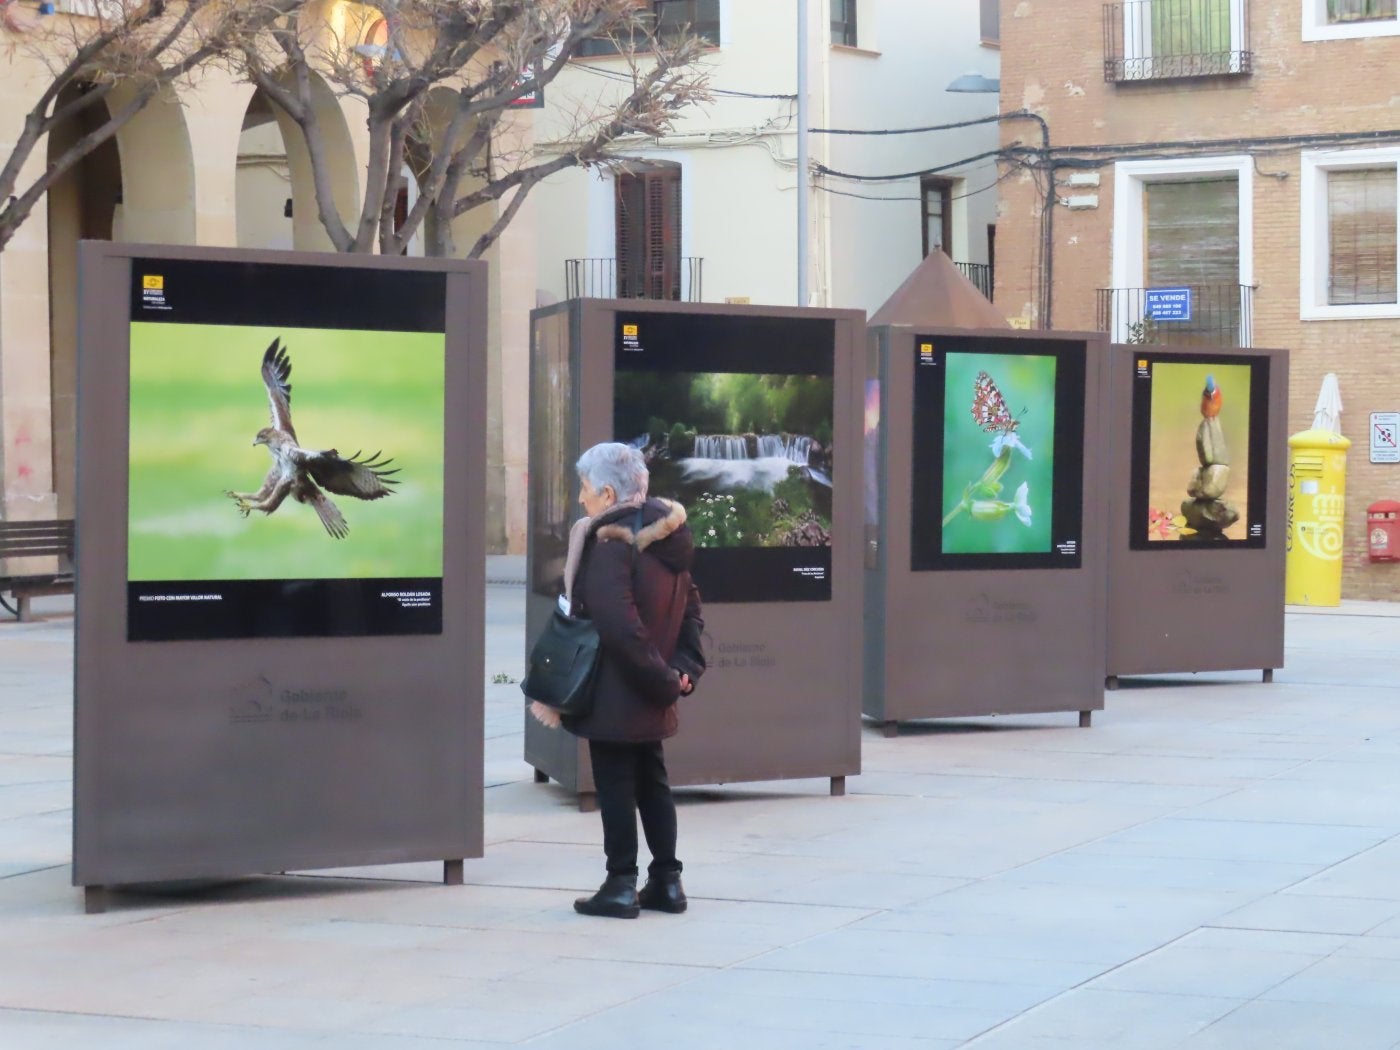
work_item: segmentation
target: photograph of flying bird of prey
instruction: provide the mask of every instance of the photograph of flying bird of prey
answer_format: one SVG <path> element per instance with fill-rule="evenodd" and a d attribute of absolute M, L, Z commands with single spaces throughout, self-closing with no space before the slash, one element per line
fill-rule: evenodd
<path fill-rule="evenodd" d="M 255 509 L 271 516 L 290 495 L 296 502 L 312 505 L 329 535 L 340 540 L 348 535 L 349 527 L 343 514 L 326 492 L 368 501 L 392 495 L 398 469 L 386 469 L 394 460 L 380 458 L 380 451 L 363 458 L 359 451 L 348 457 L 341 456 L 336 449 L 316 450 L 300 447 L 291 417 L 291 361 L 286 347 L 276 337 L 264 353 L 260 370 L 269 400 L 271 425 L 259 430 L 252 444 L 266 446 L 274 461 L 258 491 L 252 494 L 225 490 L 245 518 Z"/>

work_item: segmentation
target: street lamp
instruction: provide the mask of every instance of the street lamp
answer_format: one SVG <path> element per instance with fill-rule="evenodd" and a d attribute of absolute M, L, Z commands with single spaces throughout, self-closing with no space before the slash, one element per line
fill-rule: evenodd
<path fill-rule="evenodd" d="M 946 87 L 945 91 L 959 93 L 999 93 L 1000 87 L 1000 82 L 998 78 L 990 78 L 982 74 L 973 72 L 964 74 L 958 77 Z"/>

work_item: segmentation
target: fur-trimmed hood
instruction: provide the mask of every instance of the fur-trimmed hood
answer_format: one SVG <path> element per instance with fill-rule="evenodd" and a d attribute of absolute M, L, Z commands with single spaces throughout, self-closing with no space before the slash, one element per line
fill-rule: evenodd
<path fill-rule="evenodd" d="M 653 496 L 642 504 L 642 527 L 634 533 L 636 506 L 613 507 L 593 520 L 592 530 L 598 542 L 620 542 L 636 546 L 638 551 L 647 551 L 674 572 L 689 569 L 693 560 L 694 542 L 690 530 L 684 527 L 688 517 L 681 503 Z"/>

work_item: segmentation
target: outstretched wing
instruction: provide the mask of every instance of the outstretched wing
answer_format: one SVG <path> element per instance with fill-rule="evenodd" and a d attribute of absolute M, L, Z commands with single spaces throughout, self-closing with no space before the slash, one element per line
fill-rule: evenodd
<path fill-rule="evenodd" d="M 289 380 L 292 367 L 286 348 L 281 346 L 279 338 L 274 340 L 264 353 L 261 369 L 261 374 L 268 393 L 272 428 L 287 432 L 295 441 L 296 437 L 291 419 L 290 406 L 291 386 Z"/>
<path fill-rule="evenodd" d="M 306 485 L 306 499 L 314 508 L 326 530 L 334 538 L 345 538 L 348 534 L 348 524 L 336 505 L 323 493 L 313 485 Z"/>
<path fill-rule="evenodd" d="M 335 449 L 316 452 L 306 451 L 302 463 L 314 479 L 329 492 L 365 500 L 373 500 L 392 494 L 390 486 L 399 483 L 393 476 L 399 469 L 386 470 L 393 459 L 380 459 L 380 452 L 361 458 L 359 451 L 349 458 L 341 457 Z"/>

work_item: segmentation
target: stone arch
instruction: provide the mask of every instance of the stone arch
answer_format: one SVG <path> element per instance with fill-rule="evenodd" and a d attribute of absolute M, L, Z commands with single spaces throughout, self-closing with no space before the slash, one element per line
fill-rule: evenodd
<path fill-rule="evenodd" d="M 76 437 L 77 250 L 80 239 L 192 244 L 195 238 L 195 193 L 193 152 L 182 106 L 174 91 L 166 89 L 153 99 L 113 137 L 89 153 L 52 186 L 47 193 L 52 467 L 58 514 L 68 517 L 74 513 Z M 48 163 L 53 163 L 84 135 L 99 127 L 132 98 L 132 89 L 119 87 L 102 104 L 91 107 L 74 121 L 51 132 L 47 144 Z M 87 88 L 70 85 L 58 98 L 61 107 Z"/>
<path fill-rule="evenodd" d="M 243 120 L 238 153 L 235 204 L 239 247 L 284 248 L 311 251 L 331 251 L 335 248 L 319 217 L 309 151 L 297 123 L 265 92 L 259 89 L 252 94 Z M 340 217 L 352 223 L 359 210 L 360 189 L 355 153 L 348 125 L 337 98 L 322 78 L 311 73 L 312 102 L 324 140 L 332 198 Z"/>

